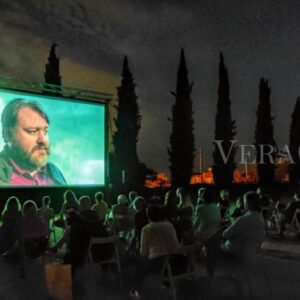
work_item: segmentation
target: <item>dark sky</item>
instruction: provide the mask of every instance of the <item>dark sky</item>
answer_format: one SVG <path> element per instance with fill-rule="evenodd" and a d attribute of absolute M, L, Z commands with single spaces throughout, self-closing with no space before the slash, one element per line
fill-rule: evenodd
<path fill-rule="evenodd" d="M 190 81 L 195 82 L 192 94 L 194 111 L 196 148 L 202 147 L 204 151 L 204 159 L 206 168 L 212 162 L 211 155 L 217 97 L 219 51 L 223 52 L 228 70 L 231 89 L 232 115 L 236 119 L 238 143 L 253 144 L 254 136 L 255 112 L 258 100 L 258 86 L 260 77 L 268 77 L 271 89 L 272 112 L 275 118 L 275 139 L 280 147 L 287 143 L 290 118 L 296 99 L 300 94 L 300 1 L 296 0 L 267 1 L 257 0 L 162 1 L 86 0 L 62 0 L 58 1 L 44 0 L 0 0 L 0 74 L 26 80 L 43 81 L 44 67 L 50 46 L 54 41 L 60 46 L 58 52 L 61 59 L 61 69 L 64 85 L 115 93 L 115 87 L 119 84 L 123 58 L 126 53 L 137 85 L 137 90 L 142 117 L 142 127 L 138 149 L 141 160 L 156 170 L 168 171 L 167 148 L 171 127 L 168 121 L 174 99 L 170 92 L 176 85 L 176 75 L 181 47 L 185 49 Z M 197 171 L 198 157 L 195 159 L 195 171 Z"/>

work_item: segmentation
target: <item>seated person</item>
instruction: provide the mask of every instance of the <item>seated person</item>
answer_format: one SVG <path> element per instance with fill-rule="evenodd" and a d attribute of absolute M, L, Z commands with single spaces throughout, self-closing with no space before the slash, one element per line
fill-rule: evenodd
<path fill-rule="evenodd" d="M 278 237 L 283 237 L 284 232 L 286 228 L 286 224 L 291 224 L 293 217 L 295 213 L 296 209 L 300 209 L 300 190 L 296 190 L 294 194 L 293 200 L 287 207 L 285 211 L 281 210 L 280 217 L 280 227 L 278 235 Z M 300 219 L 298 221 L 300 224 Z"/>
<path fill-rule="evenodd" d="M 91 210 L 91 200 L 89 196 L 82 196 L 79 200 L 79 211 L 77 212 L 73 210 L 69 212 L 69 216 L 67 221 L 70 229 L 68 235 L 67 241 L 68 245 L 68 250 L 65 256 L 65 263 L 71 263 L 74 271 L 78 267 L 83 265 L 86 259 L 91 236 L 92 237 L 105 237 L 109 236 L 102 222 L 100 222 L 99 217 L 95 210 Z M 98 251 L 100 249 L 94 249 L 97 253 L 97 258 L 99 258 L 98 252 L 100 253 L 100 257 L 102 258 L 110 253 L 111 253 L 111 247 L 108 249 L 100 245 L 101 251 Z"/>
<path fill-rule="evenodd" d="M 79 204 L 74 192 L 71 190 L 66 190 L 63 196 L 64 201 L 61 208 L 59 215 L 59 218 L 55 223 L 56 226 L 64 227 L 66 226 L 65 222 L 66 220 L 67 212 L 70 210 L 78 211 L 79 207 Z"/>
<path fill-rule="evenodd" d="M 165 193 L 164 207 L 164 212 L 166 219 L 172 223 L 175 228 L 177 235 L 178 240 L 181 241 L 182 236 L 181 231 L 178 225 L 178 219 L 179 215 L 178 206 L 179 202 L 175 192 L 174 190 L 170 190 Z"/>
<path fill-rule="evenodd" d="M 173 223 L 176 223 L 179 215 L 178 210 L 178 204 L 179 202 L 174 191 L 173 190 L 169 190 L 165 195 L 164 207 L 165 215 L 168 220 Z"/>
<path fill-rule="evenodd" d="M 35 203 L 31 200 L 27 200 L 23 205 L 22 212 L 23 212 L 23 216 L 20 222 L 19 228 L 20 240 L 23 241 L 25 254 L 29 257 L 34 258 L 39 256 L 45 253 L 48 243 L 48 234 L 49 234 L 47 226 L 44 221 L 37 213 L 37 207 Z"/>
<path fill-rule="evenodd" d="M 42 199 L 42 205 L 38 210 L 38 215 L 44 219 L 45 223 L 49 228 L 50 219 L 54 217 L 54 212 L 53 208 L 50 207 L 51 201 L 51 200 L 50 196 L 44 196 Z"/>
<path fill-rule="evenodd" d="M 222 219 L 224 219 L 226 216 L 226 214 L 230 204 L 229 193 L 229 191 L 225 189 L 222 189 L 220 192 L 220 200 L 218 204 L 218 206 L 219 206 Z"/>
<path fill-rule="evenodd" d="M 141 234 L 143 227 L 147 225 L 149 221 L 146 212 L 147 205 L 146 201 L 143 197 L 139 196 L 134 200 L 134 208 L 136 212 L 135 214 L 134 227 L 134 234 L 133 238 L 131 242 L 130 249 L 139 249 L 141 237 Z"/>
<path fill-rule="evenodd" d="M 92 209 L 96 211 L 99 217 L 100 222 L 104 222 L 106 220 L 106 216 L 109 210 L 109 209 L 108 205 L 106 201 L 104 201 L 104 194 L 101 192 L 97 192 L 95 195 L 95 202 L 96 202 L 92 207 Z"/>
<path fill-rule="evenodd" d="M 130 221 L 132 225 L 133 228 L 134 224 L 134 220 L 136 211 L 134 207 L 134 200 L 139 196 L 137 192 L 135 191 L 130 191 L 128 197 L 128 216 Z"/>
<path fill-rule="evenodd" d="M 117 204 L 114 204 L 112 207 L 112 212 L 113 216 L 123 215 L 127 215 L 128 211 L 128 200 L 126 196 L 127 195 L 121 194 L 117 197 Z"/>
<path fill-rule="evenodd" d="M 198 196 L 196 206 L 202 205 L 204 202 L 204 201 L 203 197 L 206 190 L 206 188 L 204 187 L 202 187 L 198 189 Z"/>
<path fill-rule="evenodd" d="M 140 263 L 137 266 L 135 277 L 134 288 L 131 292 L 131 296 L 139 297 L 143 283 L 149 273 L 160 273 L 167 255 L 169 254 L 178 252 L 179 248 L 179 244 L 177 238 L 175 229 L 171 223 L 164 219 L 164 213 L 161 207 L 149 205 L 146 211 L 149 220 L 149 224 L 145 226 L 142 230 L 140 251 L 141 259 Z"/>
<path fill-rule="evenodd" d="M 242 217 L 240 216 L 244 215 L 244 209 L 243 198 L 239 196 L 234 204 L 234 205 L 230 211 L 230 217 L 229 215 L 230 223 L 231 223 L 239 217 Z"/>
<path fill-rule="evenodd" d="M 90 235 L 95 237 L 100 236 L 98 237 L 107 236 L 107 233 L 103 224 L 100 220 L 99 216 L 96 211 L 91 208 L 91 200 L 89 196 L 81 196 L 79 200 L 79 216 L 83 218 L 82 219 L 84 222 L 84 230 Z"/>
<path fill-rule="evenodd" d="M 112 206 L 112 218 L 115 223 L 115 228 L 116 232 L 122 232 L 130 230 L 132 225 L 128 217 L 128 201 L 127 197 L 123 194 L 120 194 L 117 199 L 118 203 Z"/>
<path fill-rule="evenodd" d="M 163 199 L 160 197 L 156 195 L 151 196 L 149 199 L 148 197 L 148 201 L 147 201 L 149 205 L 154 205 L 163 206 L 164 204 L 164 199 Z"/>
<path fill-rule="evenodd" d="M 181 232 L 181 236 L 183 244 L 187 244 L 193 241 L 193 224 L 194 206 L 193 206 L 191 198 L 187 190 L 183 189 L 182 189 L 180 194 L 179 194 L 178 215 L 178 227 Z"/>
<path fill-rule="evenodd" d="M 272 206 L 274 202 L 270 195 L 267 192 L 266 188 L 262 186 L 261 186 L 257 188 L 257 191 L 256 191 L 259 197 L 259 200 L 260 208 L 262 212 L 265 222 L 266 222 L 269 216 L 270 209 Z"/>
<path fill-rule="evenodd" d="M 22 215 L 21 210 L 21 206 L 18 198 L 14 196 L 13 196 L 9 198 L 8 198 L 1 216 L 2 225 L 0 228 L 0 253 L 3 253 L 11 249 L 17 240 L 17 228 L 18 224 L 21 219 Z"/>
<path fill-rule="evenodd" d="M 206 267 L 208 276 L 213 277 L 215 272 L 215 268 L 219 246 L 221 238 L 221 234 L 220 231 L 222 223 L 222 220 L 219 207 L 217 205 L 214 201 L 213 196 L 211 190 L 207 190 L 203 195 L 203 199 L 204 203 L 198 206 L 196 212 L 195 217 L 195 221 L 194 225 L 196 233 L 196 238 L 200 241 L 204 243 L 207 253 L 207 263 Z"/>
<path fill-rule="evenodd" d="M 204 203 L 198 206 L 194 218 L 194 227 L 197 233 L 198 239 L 205 240 L 215 235 L 220 228 L 222 221 L 220 210 L 218 206 L 214 201 L 212 191 L 207 190 L 204 195 L 203 199 Z"/>
<path fill-rule="evenodd" d="M 223 246 L 224 250 L 227 251 L 234 256 L 244 261 L 249 262 L 254 258 L 258 246 L 262 243 L 264 236 L 264 221 L 260 214 L 259 209 L 260 208 L 258 195 L 254 192 L 248 192 L 244 194 L 244 200 L 245 214 L 232 223 L 223 233 L 223 237 L 227 240 L 226 241 Z"/>

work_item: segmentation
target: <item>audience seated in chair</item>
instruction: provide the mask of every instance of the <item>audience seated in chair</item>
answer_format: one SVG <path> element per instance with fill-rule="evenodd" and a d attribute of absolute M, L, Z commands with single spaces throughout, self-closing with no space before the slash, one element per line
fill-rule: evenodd
<path fill-rule="evenodd" d="M 203 204 L 204 203 L 204 199 L 203 199 L 205 191 L 206 191 L 206 188 L 204 187 L 202 187 L 198 189 L 198 196 L 196 204 L 196 207 Z"/>
<path fill-rule="evenodd" d="M 169 221 L 164 219 L 164 213 L 161 207 L 149 205 L 147 209 L 147 215 L 150 223 L 142 229 L 140 252 L 141 259 L 138 263 L 135 276 L 134 284 L 134 288 L 131 292 L 131 296 L 139 297 L 142 286 L 146 278 L 149 273 L 160 273 L 167 255 L 171 253 L 177 253 L 179 249 L 179 245 L 174 226 Z"/>
<path fill-rule="evenodd" d="M 278 237 L 283 237 L 284 233 L 286 229 L 286 224 L 291 224 L 292 220 L 297 209 L 300 209 L 300 189 L 296 190 L 294 194 L 293 201 L 289 203 L 285 211 L 281 210 L 280 213 L 280 227 L 278 235 Z M 298 221 L 300 222 L 300 218 Z"/>
<path fill-rule="evenodd" d="M 98 215 L 100 222 L 104 222 L 109 211 L 109 207 L 106 201 L 104 201 L 104 193 L 101 192 L 97 192 L 95 195 L 95 203 L 92 207 L 92 209 L 96 211 Z"/>
<path fill-rule="evenodd" d="M 89 196 L 82 196 L 79 200 L 80 205 L 79 208 L 79 213 L 74 210 L 69 211 L 69 215 L 67 220 L 69 228 L 69 231 L 67 240 L 68 246 L 67 248 L 68 250 L 65 256 L 65 262 L 71 264 L 74 271 L 79 267 L 84 265 L 87 255 L 88 248 L 91 236 L 98 237 L 107 237 L 108 234 L 104 226 L 100 221 L 98 215 L 95 210 L 91 210 L 91 200 Z"/>
<path fill-rule="evenodd" d="M 141 234 L 143 227 L 147 225 L 149 221 L 146 212 L 147 205 L 146 201 L 143 197 L 139 196 L 134 200 L 134 208 L 136 212 L 135 214 L 134 227 L 134 235 L 131 242 L 130 249 L 131 250 L 139 249 L 140 246 Z"/>
<path fill-rule="evenodd" d="M 247 192 L 244 196 L 244 200 L 245 214 L 232 223 L 223 233 L 223 237 L 227 240 L 226 241 L 223 246 L 223 249 L 234 256 L 242 261 L 250 262 L 255 256 L 257 249 L 258 245 L 262 243 L 264 236 L 264 230 L 265 224 L 263 219 L 260 214 L 259 210 L 260 208 L 258 195 L 254 192 Z"/>
<path fill-rule="evenodd" d="M 149 197 L 147 202 L 150 206 L 151 205 L 163 206 L 164 204 L 164 199 L 163 199 L 160 197 L 156 195 L 151 196 L 150 199 Z"/>
<path fill-rule="evenodd" d="M 229 223 L 230 223 L 234 222 L 237 218 L 243 216 L 245 212 L 244 210 L 243 197 L 241 196 L 239 196 L 235 202 L 236 203 L 233 203 L 228 211 L 228 217 Z"/>
<path fill-rule="evenodd" d="M 178 227 L 180 231 L 181 241 L 184 244 L 189 244 L 193 242 L 193 225 L 194 207 L 190 196 L 187 190 L 182 188 L 178 194 L 179 201 L 178 208 Z"/>
<path fill-rule="evenodd" d="M 203 194 L 203 199 L 204 203 L 198 206 L 196 211 L 195 218 L 195 224 L 196 236 L 199 241 L 204 243 L 206 249 L 207 255 L 207 273 L 210 277 L 214 276 L 217 257 L 220 244 L 221 236 L 220 228 L 221 228 L 222 221 L 219 207 L 218 207 L 213 198 L 212 191 L 208 190 Z"/>
<path fill-rule="evenodd" d="M 51 201 L 51 200 L 50 196 L 44 196 L 42 199 L 42 205 L 38 210 L 38 215 L 44 219 L 46 225 L 49 227 L 51 218 L 55 217 L 54 216 L 54 212 L 53 208 L 50 207 Z"/>
<path fill-rule="evenodd" d="M 116 233 L 120 233 L 122 235 L 133 227 L 128 217 L 128 200 L 125 194 L 120 194 L 117 199 L 118 203 L 112 206 L 112 219 L 114 223 L 114 229 Z"/>
<path fill-rule="evenodd" d="M 28 257 L 34 258 L 40 256 L 44 254 L 47 248 L 48 244 L 49 232 L 47 226 L 44 221 L 37 213 L 37 207 L 35 203 L 31 200 L 27 200 L 23 205 L 22 212 L 23 212 L 23 216 L 20 222 L 19 228 L 20 240 L 23 245 L 25 254 Z"/>
<path fill-rule="evenodd" d="M 65 223 L 68 211 L 72 210 L 74 211 L 78 211 L 79 208 L 79 204 L 74 192 L 71 190 L 66 190 L 63 196 L 64 201 L 61 208 L 59 215 L 59 218 L 55 223 L 56 226 L 65 227 L 66 225 Z"/>
<path fill-rule="evenodd" d="M 134 222 L 136 211 L 134 205 L 134 200 L 139 196 L 137 192 L 135 191 L 130 191 L 128 197 L 128 218 L 131 224 L 132 229 L 134 226 Z"/>
<path fill-rule="evenodd" d="M 220 192 L 220 200 L 218 204 L 218 206 L 219 206 L 222 219 L 225 219 L 226 213 L 230 205 L 231 201 L 229 195 L 229 191 L 225 189 L 222 189 Z"/>
<path fill-rule="evenodd" d="M 270 211 L 274 202 L 270 195 L 268 194 L 266 188 L 263 186 L 261 186 L 257 188 L 257 191 L 256 191 L 259 197 L 259 202 L 260 208 L 262 212 L 265 222 L 266 222 L 269 216 Z"/>
<path fill-rule="evenodd" d="M 179 203 L 178 199 L 174 190 L 170 190 L 166 192 L 164 202 L 164 210 L 165 216 L 173 225 L 176 231 L 178 240 L 181 241 L 181 232 L 178 225 L 178 216 L 179 218 L 178 203 Z"/>
<path fill-rule="evenodd" d="M 173 190 L 169 190 L 165 195 L 164 207 L 165 215 L 168 220 L 173 223 L 177 223 L 178 215 L 179 217 L 178 208 L 178 200 L 176 194 Z"/>
<path fill-rule="evenodd" d="M 19 222 L 20 222 L 22 215 L 21 210 L 21 206 L 18 198 L 14 196 L 11 196 L 13 197 L 8 198 L 1 216 L 2 225 L 0 228 L 0 253 L 4 253 L 13 247 L 13 246 L 17 240 L 17 227 Z"/>

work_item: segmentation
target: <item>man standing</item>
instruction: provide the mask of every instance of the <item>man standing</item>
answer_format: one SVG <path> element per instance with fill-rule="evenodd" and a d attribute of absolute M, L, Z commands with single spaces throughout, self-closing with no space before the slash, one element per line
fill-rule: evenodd
<path fill-rule="evenodd" d="M 2 133 L 5 144 L 3 151 L 0 154 L 0 185 L 5 186 L 18 186 L 41 185 L 59 185 L 66 184 L 66 180 L 58 168 L 53 164 L 48 162 L 48 158 L 50 154 L 50 146 L 48 134 L 49 126 L 49 120 L 46 114 L 41 108 L 37 102 L 17 98 L 7 104 L 2 113 L 1 119 L 2 127 Z"/>

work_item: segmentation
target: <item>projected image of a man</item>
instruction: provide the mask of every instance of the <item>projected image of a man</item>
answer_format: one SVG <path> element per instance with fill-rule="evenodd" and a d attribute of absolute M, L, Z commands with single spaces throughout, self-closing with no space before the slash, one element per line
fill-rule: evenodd
<path fill-rule="evenodd" d="M 2 133 L 5 144 L 3 151 L 0 154 L 0 185 L 41 185 L 64 184 L 66 183 L 62 174 L 54 164 L 48 163 L 48 158 L 50 154 L 50 145 L 48 133 L 49 127 L 49 118 L 37 102 L 20 99 L 15 99 L 6 105 L 1 116 L 2 129 Z"/>

